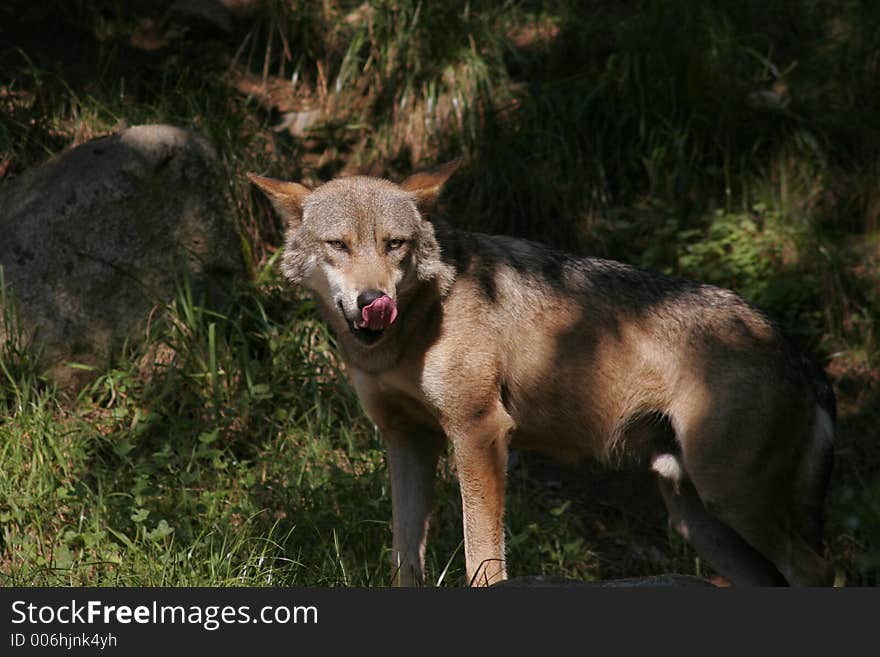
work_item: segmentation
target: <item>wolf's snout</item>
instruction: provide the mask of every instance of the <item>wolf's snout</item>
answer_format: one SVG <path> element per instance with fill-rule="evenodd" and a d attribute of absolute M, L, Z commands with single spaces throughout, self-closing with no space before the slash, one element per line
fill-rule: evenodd
<path fill-rule="evenodd" d="M 357 323 L 359 328 L 366 328 L 372 330 L 383 330 L 394 322 L 398 314 L 395 300 L 380 291 L 370 290 L 358 295 L 357 303 L 361 313 L 361 320 Z"/>

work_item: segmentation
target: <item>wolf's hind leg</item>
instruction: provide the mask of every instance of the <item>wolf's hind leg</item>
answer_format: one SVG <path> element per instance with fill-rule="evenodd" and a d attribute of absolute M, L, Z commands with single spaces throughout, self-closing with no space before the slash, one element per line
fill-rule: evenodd
<path fill-rule="evenodd" d="M 773 564 L 752 547 L 735 531 L 709 512 L 706 508 L 693 485 L 684 472 L 679 458 L 672 454 L 663 454 L 653 457 L 652 468 L 658 475 L 660 489 L 669 514 L 670 525 L 695 548 L 698 553 L 724 577 L 737 586 L 772 586 L 785 585 L 786 581 Z"/>
<path fill-rule="evenodd" d="M 832 584 L 833 574 L 827 562 L 809 542 L 803 538 L 795 525 L 793 517 L 783 519 L 751 507 L 732 508 L 720 505 L 718 512 L 742 536 L 770 559 L 791 586 L 827 586 Z"/>
<path fill-rule="evenodd" d="M 771 392 L 764 393 L 773 403 L 770 411 L 766 404 L 752 408 L 718 409 L 696 422 L 680 421 L 681 462 L 696 495 L 714 516 L 772 564 L 790 586 L 817 586 L 831 584 L 832 572 L 821 554 L 821 509 L 824 496 L 828 451 L 816 450 L 805 437 L 814 429 L 816 412 L 813 407 L 789 393 Z M 748 439 L 743 438 L 741 427 L 750 427 Z M 733 450 L 732 445 L 748 445 Z"/>

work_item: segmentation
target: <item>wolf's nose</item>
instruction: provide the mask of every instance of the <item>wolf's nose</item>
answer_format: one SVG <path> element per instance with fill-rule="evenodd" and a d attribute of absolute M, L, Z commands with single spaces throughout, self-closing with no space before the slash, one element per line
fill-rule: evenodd
<path fill-rule="evenodd" d="M 386 295 L 384 292 L 377 290 L 367 290 L 359 295 L 357 298 L 357 304 L 359 309 L 362 309 L 369 305 L 374 301 Z"/>

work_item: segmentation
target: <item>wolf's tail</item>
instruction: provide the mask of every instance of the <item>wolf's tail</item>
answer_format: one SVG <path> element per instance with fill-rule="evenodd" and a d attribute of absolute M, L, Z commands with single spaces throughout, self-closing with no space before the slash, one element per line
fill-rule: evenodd
<path fill-rule="evenodd" d="M 804 537 L 821 553 L 822 538 L 824 525 L 824 502 L 833 469 L 837 414 L 836 399 L 833 389 L 823 368 L 815 361 L 804 355 L 804 365 L 815 396 L 816 402 L 813 424 L 808 444 L 803 454 L 797 477 L 796 492 L 801 501 L 801 505 L 804 512 L 801 524 Z"/>

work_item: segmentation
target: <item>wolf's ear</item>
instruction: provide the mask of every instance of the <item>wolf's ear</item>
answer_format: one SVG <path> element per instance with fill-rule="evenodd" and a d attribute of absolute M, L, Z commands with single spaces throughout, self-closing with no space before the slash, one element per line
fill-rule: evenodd
<path fill-rule="evenodd" d="M 282 181 L 257 175 L 249 172 L 247 176 L 249 180 L 263 191 L 269 199 L 278 214 L 292 227 L 297 227 L 302 218 L 302 206 L 304 198 L 311 190 L 302 184 Z"/>
<path fill-rule="evenodd" d="M 456 159 L 427 171 L 416 173 L 408 177 L 400 184 L 401 188 L 413 194 L 417 205 L 420 209 L 428 209 L 435 203 L 444 185 L 462 163 L 462 159 Z"/>

